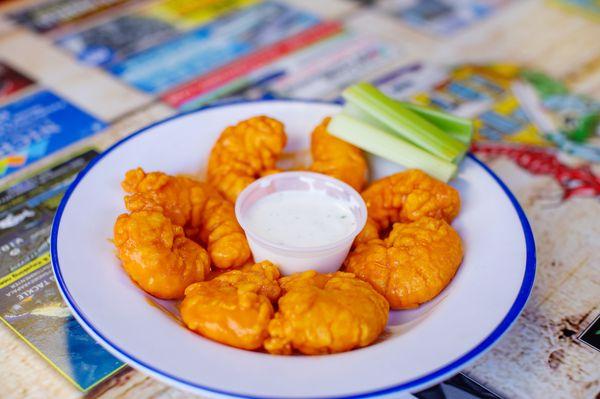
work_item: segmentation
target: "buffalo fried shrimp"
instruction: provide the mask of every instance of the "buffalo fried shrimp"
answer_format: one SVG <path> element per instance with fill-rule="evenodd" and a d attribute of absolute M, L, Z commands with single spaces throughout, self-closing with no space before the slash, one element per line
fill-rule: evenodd
<path fill-rule="evenodd" d="M 210 269 L 210 261 L 206 250 L 196 243 L 184 236 L 182 227 L 175 224 L 160 212 L 148 211 L 141 211 L 128 214 L 123 214 L 118 217 L 114 227 L 114 243 L 117 249 L 117 254 L 130 278 L 138 284 L 143 290 L 156 297 L 164 299 L 177 299 L 183 297 L 184 291 L 188 285 L 205 279 Z"/>
<path fill-rule="evenodd" d="M 133 212 L 143 210 L 162 212 L 174 223 L 183 227 L 186 234 L 189 238 L 195 239 L 206 245 L 213 265 L 219 268 L 239 267 L 246 263 L 251 255 L 245 236 L 235 217 L 233 205 L 224 199 L 210 186 L 187 177 L 179 176 L 171 176 L 161 172 L 146 173 L 143 169 L 137 168 L 126 173 L 122 186 L 129 194 L 125 198 L 126 209 Z"/>
<path fill-rule="evenodd" d="M 457 232 L 443 219 L 436 219 L 429 217 L 423 217 L 414 222 L 394 224 L 389 236 L 384 239 L 375 238 L 358 244 L 345 261 L 344 269 L 369 283 L 388 300 L 392 309 L 404 309 L 413 308 L 434 298 L 446 287 L 454 276 L 462 260 L 463 252 L 461 240 Z"/>
<path fill-rule="evenodd" d="M 147 173 L 140 167 L 127 171 L 120 186 L 130 195 L 125 196 L 125 206 L 130 211 L 146 210 L 163 212 L 172 222 L 180 226 L 199 225 L 199 217 L 205 201 L 205 196 L 201 188 L 192 179 L 185 177 L 176 177 L 160 172 L 153 172 Z"/>
<path fill-rule="evenodd" d="M 413 169 L 394 174 L 373 182 L 367 189 L 362 192 L 362 196 L 367 206 L 369 218 L 376 224 L 379 230 L 388 229 L 393 223 L 414 221 L 426 216 L 444 220 L 450 223 L 457 215 L 460 209 L 460 198 L 457 190 L 417 169 Z"/>
<path fill-rule="evenodd" d="M 240 122 L 234 126 L 227 127 L 221 134 L 211 151 L 209 159 L 207 172 L 208 180 L 227 200 L 234 202 L 240 192 L 257 178 L 273 173 L 277 171 L 276 163 L 284 149 L 287 140 L 282 123 L 266 116 L 257 116 Z"/>
<path fill-rule="evenodd" d="M 244 232 L 237 221 L 233 205 L 221 197 L 217 192 L 210 194 L 203 211 L 201 225 L 199 235 L 201 242 L 206 243 L 213 265 L 218 268 L 228 268 L 244 266 L 251 259 L 251 252 Z"/>
<path fill-rule="evenodd" d="M 183 322 L 192 330 L 206 337 L 221 343 L 243 349 L 252 350 L 261 348 L 268 335 L 268 325 L 272 318 L 274 313 L 272 302 L 279 298 L 280 292 L 277 280 L 279 273 L 277 267 L 267 261 L 222 274 L 212 280 L 191 285 L 185 290 L 185 298 L 182 302 L 180 309 Z"/>
<path fill-rule="evenodd" d="M 263 345 L 269 353 L 289 355 L 296 351 L 304 354 L 315 355 L 342 352 L 369 345 L 379 337 L 387 323 L 389 306 L 386 300 L 367 283 L 356 278 L 353 274 L 340 272 L 324 275 L 320 275 L 313 271 L 298 274 L 282 278 L 280 282 L 285 293 L 279 300 L 277 312 L 268 327 L 269 337 Z"/>
<path fill-rule="evenodd" d="M 315 128 L 311 136 L 311 153 L 313 160 L 309 170 L 331 176 L 345 182 L 358 191 L 362 190 L 366 182 L 368 171 L 367 163 L 363 153 L 360 149 L 330 134 L 327 129 L 330 119 L 328 116 Z"/>
<path fill-rule="evenodd" d="M 279 269 L 269 261 L 264 261 L 254 264 L 249 264 L 244 266 L 239 269 L 230 271 L 217 276 L 213 280 L 224 282 L 237 287 L 247 286 L 249 290 L 254 291 L 265 296 L 272 302 L 276 302 L 281 294 L 281 289 L 278 280 L 280 277 Z"/>

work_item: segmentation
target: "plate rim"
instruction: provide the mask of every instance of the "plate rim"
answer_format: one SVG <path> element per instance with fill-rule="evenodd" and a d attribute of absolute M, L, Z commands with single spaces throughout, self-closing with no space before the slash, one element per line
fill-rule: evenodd
<path fill-rule="evenodd" d="M 60 293 L 77 321 L 100 344 L 112 354 L 128 365 L 132 365 L 160 379 L 194 391 L 203 391 L 207 393 L 245 399 L 262 399 L 271 397 L 247 395 L 198 384 L 173 375 L 154 366 L 145 363 L 118 346 L 102 335 L 84 315 L 71 295 L 62 277 L 57 248 L 58 234 L 63 213 L 71 195 L 79 183 L 98 162 L 111 152 L 131 139 L 165 123 L 213 108 L 242 104 L 266 102 L 282 102 L 336 105 L 341 105 L 343 101 L 312 100 L 269 97 L 258 99 L 238 99 L 230 101 L 223 101 L 207 105 L 197 109 L 176 114 L 152 123 L 117 141 L 90 161 L 77 175 L 66 191 L 58 207 L 53 220 L 50 239 L 50 248 L 52 268 Z M 522 312 L 532 291 L 536 272 L 536 256 L 535 241 L 531 227 L 523 209 L 514 195 L 502 180 L 483 162 L 470 152 L 466 155 L 488 173 L 509 199 L 519 219 L 525 240 L 526 258 L 523 279 L 515 300 L 502 320 L 485 339 L 458 358 L 429 373 L 400 384 L 376 390 L 340 396 L 314 397 L 312 399 L 347 399 L 370 398 L 401 392 L 434 383 L 454 371 L 460 370 L 483 354 L 507 332 Z"/>

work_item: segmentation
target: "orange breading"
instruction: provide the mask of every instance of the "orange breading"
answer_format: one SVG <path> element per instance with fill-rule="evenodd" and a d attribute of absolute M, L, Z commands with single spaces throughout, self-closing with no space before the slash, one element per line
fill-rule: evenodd
<path fill-rule="evenodd" d="M 356 278 L 353 274 L 338 272 L 323 276 L 311 271 L 281 279 L 281 283 L 287 292 L 279 299 L 279 308 L 268 328 L 269 337 L 263 345 L 268 352 L 276 354 L 291 354 L 295 351 L 306 354 L 312 355 L 342 352 L 369 345 L 379 337 L 387 323 L 389 306 L 386 300 L 367 283 Z"/>
<path fill-rule="evenodd" d="M 177 299 L 183 297 L 186 287 L 191 284 L 205 279 L 209 272 L 210 266 L 209 256 L 204 248 L 184 236 L 182 227 L 175 224 L 160 212 L 148 211 L 141 211 L 128 214 L 123 214 L 118 217 L 114 227 L 114 241 L 120 259 L 125 270 L 134 281 L 144 290 L 154 296 L 164 299 Z"/>
<path fill-rule="evenodd" d="M 233 205 L 224 199 L 211 187 L 205 184 L 183 176 L 171 176 L 161 172 L 146 173 L 140 167 L 126 173 L 122 186 L 130 195 L 125 197 L 126 208 L 130 211 L 148 210 L 162 212 L 174 223 L 183 227 L 187 236 L 192 239 L 197 239 L 207 246 L 213 265 L 219 268 L 239 267 L 246 263 L 251 256 L 249 247 L 243 231 L 236 219 Z"/>
<path fill-rule="evenodd" d="M 200 223 L 200 215 L 205 203 L 206 197 L 201 187 L 192 179 L 184 177 L 174 177 L 161 172 L 147 173 L 140 167 L 127 171 L 121 185 L 125 192 L 130 193 L 125 198 L 125 206 L 130 212 L 143 210 L 163 212 L 172 222 L 180 226 L 187 227 L 192 226 L 197 227 Z"/>
<path fill-rule="evenodd" d="M 457 190 L 450 186 L 432 177 L 419 170 L 413 169 L 391 175 L 372 183 L 362 194 L 368 209 L 368 215 L 377 226 L 380 231 L 389 227 L 394 223 L 414 221 L 426 216 L 444 220 L 450 223 L 457 215 L 460 209 L 460 198 Z"/>
<path fill-rule="evenodd" d="M 244 232 L 236 218 L 233 204 L 223 199 L 219 194 L 215 192 L 209 196 L 204 208 L 200 230 L 200 238 L 201 242 L 205 243 L 213 264 L 216 268 L 226 268 L 239 267 L 247 263 L 251 258 L 251 252 Z"/>
<path fill-rule="evenodd" d="M 461 240 L 458 234 L 445 220 L 423 217 L 413 223 L 395 223 L 389 235 L 385 240 L 377 238 L 358 244 L 345 261 L 345 270 L 368 282 L 388 300 L 392 309 L 403 309 L 414 308 L 438 295 L 449 283 L 454 276 L 462 260 L 463 252 Z"/>
<path fill-rule="evenodd" d="M 351 186 L 358 191 L 362 190 L 366 182 L 368 171 L 367 163 L 363 153 L 360 149 L 328 133 L 327 127 L 331 118 L 327 117 L 314 129 L 311 138 L 311 151 L 313 162 L 310 168 L 311 171 L 325 174 L 343 181 Z"/>
<path fill-rule="evenodd" d="M 367 242 L 373 239 L 377 239 L 380 237 L 380 233 L 378 225 L 369 217 L 367 217 L 366 224 L 360 232 L 355 239 L 353 243 L 353 248 L 362 243 Z"/>
<path fill-rule="evenodd" d="M 267 329 L 274 312 L 271 302 L 276 300 L 281 295 L 277 280 L 279 273 L 278 269 L 268 261 L 260 263 L 237 270 L 224 273 L 212 280 L 191 285 L 185 292 L 185 298 L 182 302 L 180 308 L 182 319 L 188 328 L 206 337 L 231 346 L 251 350 L 260 348 L 268 335 Z"/>
<path fill-rule="evenodd" d="M 265 296 L 272 302 L 276 302 L 281 294 L 281 289 L 278 280 L 280 277 L 279 269 L 269 261 L 265 261 L 253 264 L 246 265 L 239 269 L 230 271 L 217 276 L 213 280 L 224 282 L 239 288 L 244 288 L 248 291 L 252 291 Z"/>
<path fill-rule="evenodd" d="M 286 293 L 291 290 L 295 288 L 300 288 L 308 286 L 314 286 L 322 289 L 325 285 L 331 278 L 333 274 L 325 274 L 319 273 L 313 270 L 308 270 L 308 271 L 297 273 L 287 276 L 283 277 L 279 279 L 279 284 L 283 293 Z"/>
<path fill-rule="evenodd" d="M 266 116 L 257 116 L 240 122 L 234 126 L 227 127 L 221 134 L 211 151 L 209 159 L 207 172 L 208 180 L 227 200 L 234 202 L 241 191 L 252 182 L 258 178 L 276 171 L 276 163 L 284 148 L 287 140 L 282 123 Z"/>

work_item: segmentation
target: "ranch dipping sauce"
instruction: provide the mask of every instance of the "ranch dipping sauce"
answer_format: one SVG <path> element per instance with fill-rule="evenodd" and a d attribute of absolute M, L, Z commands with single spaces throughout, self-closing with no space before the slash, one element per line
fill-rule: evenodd
<path fill-rule="evenodd" d="M 355 216 L 345 204 L 329 196 L 322 191 L 310 190 L 301 191 L 297 190 L 291 190 L 272 193 L 260 199 L 250 206 L 246 215 L 247 225 L 259 236 L 274 244 L 289 247 L 316 247 L 333 243 L 343 239 L 352 233 L 356 228 L 357 222 Z"/>
<path fill-rule="evenodd" d="M 363 228 L 366 222 L 367 210 L 364 201 L 358 192 L 348 185 L 337 179 L 318 173 L 299 171 L 277 173 L 263 177 L 250 184 L 239 194 L 235 204 L 235 212 L 237 220 L 244 231 L 255 262 L 268 260 L 278 266 L 281 273 L 285 275 L 311 270 L 323 273 L 330 273 L 338 270 L 346 257 L 356 236 Z"/>

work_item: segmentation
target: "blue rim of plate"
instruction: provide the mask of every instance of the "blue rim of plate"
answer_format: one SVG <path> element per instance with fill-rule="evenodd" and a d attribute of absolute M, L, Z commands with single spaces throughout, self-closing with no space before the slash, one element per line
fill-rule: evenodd
<path fill-rule="evenodd" d="M 91 161 L 77 176 L 65 193 L 55 215 L 51 232 L 51 252 L 52 266 L 60 292 L 79 322 L 98 339 L 103 346 L 126 363 L 132 363 L 165 379 L 193 389 L 237 398 L 256 399 L 265 399 L 274 397 L 250 396 L 197 384 L 170 374 L 138 359 L 110 341 L 86 318 L 67 288 L 61 273 L 57 250 L 58 233 L 63 212 L 72 193 L 80 182 L 99 160 L 127 141 L 157 126 L 178 118 L 213 108 L 238 104 L 274 101 L 304 103 L 341 104 L 341 101 L 299 100 L 271 97 L 267 97 L 255 100 L 237 100 L 220 102 L 202 107 L 196 110 L 180 113 L 147 126 L 118 141 Z M 522 208 L 510 190 L 500 178 L 486 165 L 471 153 L 467 155 L 478 164 L 493 178 L 506 194 L 513 206 L 520 220 L 526 244 L 526 260 L 525 271 L 520 289 L 514 302 L 506 315 L 490 335 L 472 349 L 455 360 L 425 375 L 398 385 L 374 391 L 358 393 L 353 395 L 313 398 L 314 399 L 349 399 L 370 398 L 405 391 L 437 381 L 452 372 L 457 372 L 486 351 L 507 331 L 519 316 L 526 304 L 534 283 L 536 267 L 535 241 L 529 222 Z"/>

